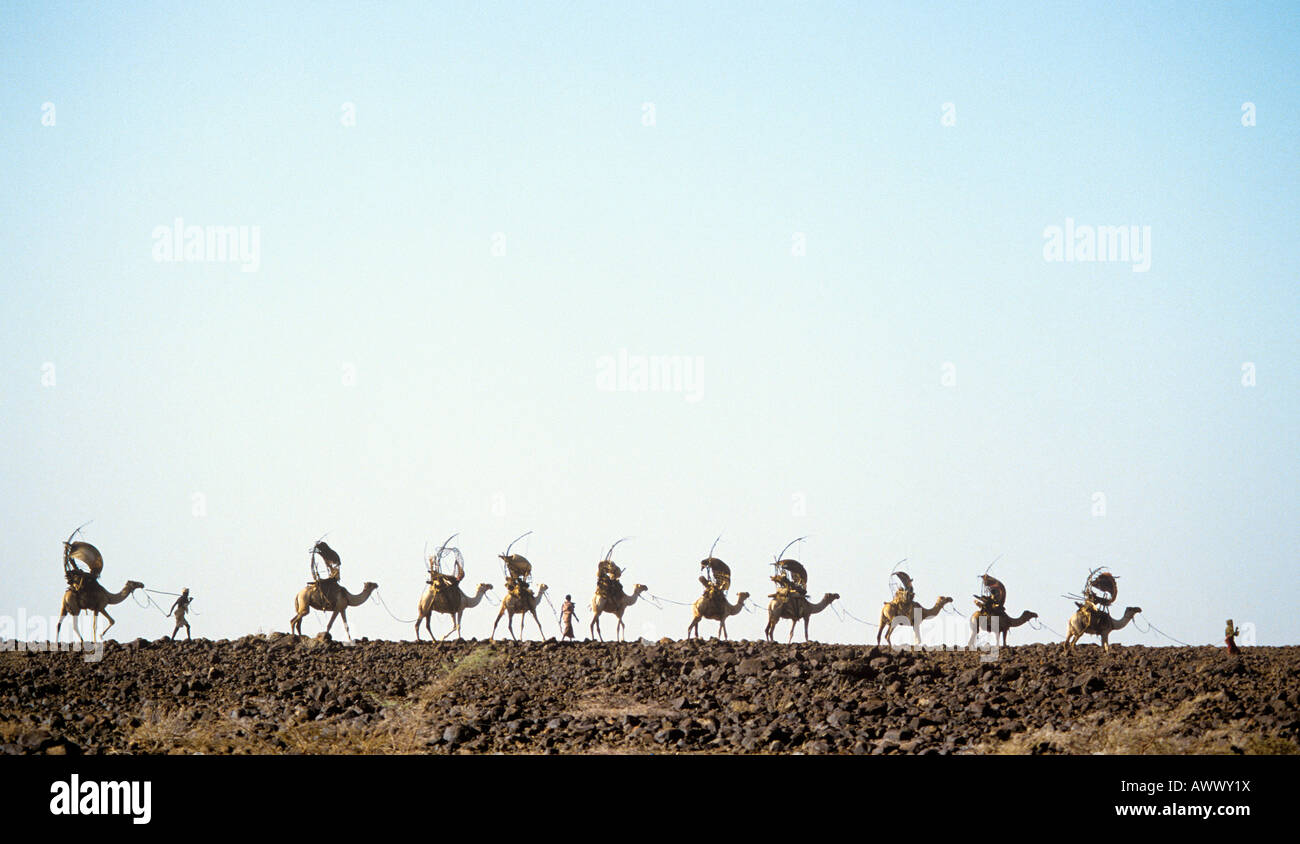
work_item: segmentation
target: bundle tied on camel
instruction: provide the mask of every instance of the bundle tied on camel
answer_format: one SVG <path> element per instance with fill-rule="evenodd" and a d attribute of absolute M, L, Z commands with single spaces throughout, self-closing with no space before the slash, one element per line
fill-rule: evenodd
<path fill-rule="evenodd" d="M 901 570 L 891 572 L 891 577 L 898 579 L 900 586 L 896 589 L 895 594 L 890 603 L 896 605 L 903 606 L 911 603 L 915 594 L 912 580 L 908 574 Z"/>
<path fill-rule="evenodd" d="M 792 593 L 801 596 L 805 596 L 807 591 L 808 575 L 806 568 L 796 560 L 790 559 L 781 559 L 790 546 L 808 537 L 800 537 L 788 543 L 776 557 L 773 564 L 778 573 L 770 578 L 778 587 L 777 592 L 768 597 L 775 597 Z"/>
<path fill-rule="evenodd" d="M 64 564 L 65 578 L 71 588 L 79 589 L 88 581 L 98 580 L 103 568 L 103 557 L 95 546 L 83 541 L 72 541 L 80 527 L 65 542 Z M 76 565 L 77 561 L 85 564 L 85 571 Z"/>
<path fill-rule="evenodd" d="M 311 553 L 311 568 L 314 582 L 326 579 L 339 580 L 341 565 L 341 557 L 328 544 L 321 540 L 313 546 Z M 316 556 L 318 555 L 323 559 L 329 572 L 324 579 L 320 576 Z"/>
<path fill-rule="evenodd" d="M 505 570 L 507 591 L 513 593 L 532 593 L 529 587 L 531 579 L 532 568 L 531 564 L 524 556 L 510 553 L 511 549 L 516 542 L 531 534 L 532 530 L 514 539 L 508 547 L 505 554 L 498 555 L 502 561 Z"/>
<path fill-rule="evenodd" d="M 1108 607 L 1116 600 L 1118 593 L 1117 578 L 1108 571 L 1094 569 L 1089 575 L 1086 581 L 1083 593 L 1085 601 L 1100 607 Z"/>
<path fill-rule="evenodd" d="M 464 576 L 464 566 L 463 557 L 458 548 L 448 545 L 459 534 L 452 534 L 427 560 L 429 571 L 429 578 L 428 582 L 433 588 L 435 595 L 446 589 L 458 587 Z M 449 556 L 454 560 L 452 573 L 443 572 L 443 558 Z"/>
<path fill-rule="evenodd" d="M 619 544 L 628 538 L 624 537 L 613 544 L 607 552 L 603 559 L 598 565 L 596 593 L 598 597 L 608 598 L 623 594 L 621 579 L 624 570 L 615 564 L 611 559 L 613 551 Z"/>
<path fill-rule="evenodd" d="M 701 569 L 708 572 L 707 576 L 702 574 L 699 579 L 707 592 L 712 589 L 724 594 L 729 590 L 731 583 L 731 572 L 729 567 L 720 559 L 711 556 L 701 561 Z"/>
<path fill-rule="evenodd" d="M 982 574 L 981 579 L 983 594 L 974 596 L 977 608 L 982 612 L 995 614 L 1005 607 L 1006 597 L 1006 587 L 1001 581 L 987 574 Z"/>

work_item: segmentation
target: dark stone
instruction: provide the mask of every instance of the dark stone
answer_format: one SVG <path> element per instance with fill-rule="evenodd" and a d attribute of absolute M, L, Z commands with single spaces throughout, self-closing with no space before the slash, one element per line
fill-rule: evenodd
<path fill-rule="evenodd" d="M 471 726 L 462 724 L 453 724 L 448 726 L 443 730 L 442 737 L 443 741 L 454 746 L 468 741 L 478 735 L 480 732 Z"/>

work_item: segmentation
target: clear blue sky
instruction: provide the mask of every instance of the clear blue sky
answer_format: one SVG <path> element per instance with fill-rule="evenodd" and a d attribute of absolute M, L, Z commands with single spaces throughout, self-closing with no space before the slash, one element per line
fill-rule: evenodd
<path fill-rule="evenodd" d="M 1259 644 L 1300 643 L 1297 324 L 1300 11 L 1289 4 L 1145 4 L 1137 10 L 1063 4 L 473 4 L 2 4 L 0 21 L 0 615 L 57 613 L 62 539 L 81 522 L 106 559 L 105 582 L 196 593 L 194 632 L 216 638 L 287 627 L 312 542 L 327 530 L 352 588 L 373 579 L 395 613 L 409 619 L 424 581 L 422 547 L 459 530 L 471 582 L 503 583 L 497 554 L 520 532 L 539 579 L 587 604 L 602 550 L 617 538 L 628 579 L 683 603 L 698 596 L 697 567 L 716 535 L 738 586 L 765 600 L 773 553 L 800 534 L 813 592 L 838 591 L 848 612 L 874 622 L 893 562 L 906 556 L 921 600 L 950 594 L 965 614 L 986 564 L 1008 584 L 1010 610 L 1033 609 L 1060 632 L 1087 569 L 1104 564 L 1120 576 L 1120 604 L 1138 604 L 1161 630 L 1195 644 L 1219 641 L 1225 617 L 1254 625 Z M 1044 228 L 1077 225 L 1150 226 L 1151 265 L 1044 261 Z M 154 261 L 154 229 L 180 218 L 190 225 L 258 227 L 260 264 Z M 699 359 L 698 393 L 599 389 L 600 360 L 621 354 Z M 638 605 L 626 615 L 630 635 L 681 637 L 689 610 Z M 115 609 L 117 639 L 170 633 L 169 621 L 129 602 Z M 412 635 L 373 601 L 349 613 L 354 636 Z M 812 623 L 815 638 L 860 643 L 875 631 L 826 611 Z M 761 617 L 743 614 L 728 626 L 734 636 L 761 637 Z M 495 609 L 467 613 L 466 633 L 485 637 Z M 1130 627 L 1116 641 L 1168 644 Z M 1022 627 L 1015 641 L 1054 638 Z"/>

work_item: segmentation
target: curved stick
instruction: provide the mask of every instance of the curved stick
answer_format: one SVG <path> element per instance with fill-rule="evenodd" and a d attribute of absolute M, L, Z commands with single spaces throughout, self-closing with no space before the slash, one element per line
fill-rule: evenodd
<path fill-rule="evenodd" d="M 515 543 L 534 532 L 531 530 L 521 535 L 514 540 L 508 545 L 507 550 L 504 556 L 509 557 L 510 555 L 510 550 Z"/>
<path fill-rule="evenodd" d="M 631 538 L 632 537 L 623 537 L 612 545 L 609 550 L 604 557 L 603 561 L 611 561 L 611 556 L 614 549 L 619 544 Z"/>
<path fill-rule="evenodd" d="M 785 552 L 790 546 L 807 538 L 807 536 L 803 536 L 796 539 L 787 544 L 777 556 L 775 560 L 779 562 L 784 556 Z"/>

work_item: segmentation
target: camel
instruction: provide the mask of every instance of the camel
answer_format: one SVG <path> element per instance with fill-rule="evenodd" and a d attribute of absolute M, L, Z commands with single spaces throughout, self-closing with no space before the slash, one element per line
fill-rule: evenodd
<path fill-rule="evenodd" d="M 1022 625 L 1034 618 L 1038 617 L 1037 613 L 1030 611 L 1024 611 L 1019 617 L 1012 619 L 1006 613 L 1004 609 L 996 614 L 991 615 L 982 611 L 975 612 L 971 617 L 971 635 L 967 647 L 973 647 L 976 643 L 978 631 L 993 632 L 995 644 L 1000 633 L 1002 646 L 1007 646 L 1007 636 L 1009 629 Z"/>
<path fill-rule="evenodd" d="M 378 586 L 375 582 L 366 582 L 362 591 L 355 595 L 351 594 L 335 580 L 327 579 L 306 585 L 295 597 L 295 615 L 291 620 L 291 632 L 295 635 L 302 635 L 301 624 L 303 618 L 313 609 L 332 613 L 325 631 L 327 635 L 336 618 L 341 615 L 349 641 L 351 636 L 346 617 L 346 608 L 363 604 Z"/>
<path fill-rule="evenodd" d="M 508 591 L 501 603 L 501 607 L 494 623 L 490 640 L 494 641 L 495 631 L 501 617 L 508 613 L 507 625 L 512 638 L 516 638 L 512 629 L 513 617 L 517 614 L 531 614 L 537 624 L 540 634 L 544 640 L 545 636 L 536 613 L 536 608 L 548 587 L 542 583 L 535 595 L 529 591 Z M 527 619 L 521 619 L 521 626 L 520 637 L 524 636 L 524 623 Z"/>
<path fill-rule="evenodd" d="M 473 597 L 468 596 L 457 586 L 435 590 L 431 584 L 420 598 L 415 629 L 417 640 L 420 641 L 419 628 L 422 620 L 432 640 L 433 636 L 430 625 L 432 612 L 453 615 L 453 628 L 441 638 L 444 640 L 454 633 L 461 639 L 460 628 L 463 611 L 478 605 L 486 592 L 492 588 L 492 584 L 480 583 Z"/>
<path fill-rule="evenodd" d="M 892 645 L 890 638 L 895 627 L 904 624 L 912 626 L 916 643 L 920 645 L 919 627 L 922 622 L 939 614 L 944 606 L 952 602 L 952 597 L 940 596 L 933 608 L 927 609 L 913 601 L 891 601 L 883 605 L 877 632 L 877 646 L 883 632 L 886 644 Z"/>
<path fill-rule="evenodd" d="M 1092 623 L 1088 624 L 1088 613 L 1085 606 L 1081 606 L 1069 620 L 1064 648 L 1073 648 L 1082 635 L 1088 634 L 1101 636 L 1104 652 L 1109 650 L 1108 637 L 1111 632 L 1122 629 L 1132 620 L 1134 616 L 1142 611 L 1140 607 L 1128 607 L 1120 620 L 1116 620 L 1104 611 L 1094 610 L 1092 614 Z"/>
<path fill-rule="evenodd" d="M 616 637 L 621 641 L 625 627 L 622 616 L 625 610 L 636 602 L 640 594 L 649 588 L 642 584 L 636 584 L 631 596 L 626 595 L 619 584 L 615 582 L 608 595 L 602 596 L 599 592 L 593 596 L 591 605 L 593 614 L 589 629 L 589 634 L 593 631 L 602 642 L 603 638 L 599 625 L 599 618 L 602 612 L 609 612 L 617 617 Z"/>
<path fill-rule="evenodd" d="M 726 619 L 739 613 L 750 596 L 749 592 L 740 592 L 737 596 L 737 601 L 734 606 L 728 603 L 724 593 L 716 592 L 711 595 L 701 596 L 693 605 L 693 619 L 688 628 L 687 639 L 691 637 L 692 631 L 699 639 L 698 625 L 702 618 L 720 621 L 719 636 L 722 640 L 728 639 L 725 627 Z"/>
<path fill-rule="evenodd" d="M 89 611 L 93 612 L 92 629 L 92 643 L 99 634 L 96 633 L 98 616 L 102 614 L 109 622 L 105 629 L 104 634 L 116 623 L 106 610 L 106 606 L 121 603 L 136 589 L 144 589 L 144 583 L 128 580 L 118 593 L 110 593 L 96 580 L 87 580 L 80 590 L 67 589 L 62 599 L 60 613 L 56 629 L 56 641 L 64 616 L 72 615 L 72 628 L 80 641 L 84 642 L 77 625 L 77 618 L 82 611 Z"/>
<path fill-rule="evenodd" d="M 792 641 L 797 621 L 802 620 L 805 628 L 805 641 L 809 641 L 808 629 L 810 617 L 826 608 L 832 602 L 840 597 L 837 593 L 826 593 L 822 600 L 814 604 L 805 597 L 792 593 L 787 594 L 778 592 L 768 606 L 769 618 L 765 630 L 767 640 L 774 641 L 773 632 L 778 620 L 789 619 L 792 623 L 788 644 Z"/>

